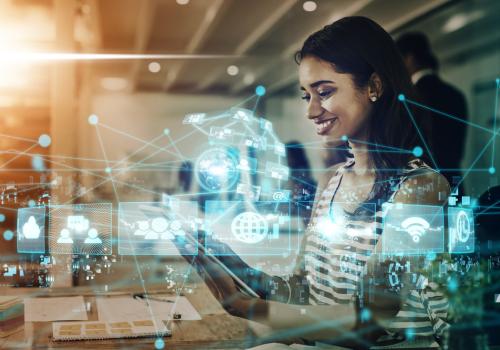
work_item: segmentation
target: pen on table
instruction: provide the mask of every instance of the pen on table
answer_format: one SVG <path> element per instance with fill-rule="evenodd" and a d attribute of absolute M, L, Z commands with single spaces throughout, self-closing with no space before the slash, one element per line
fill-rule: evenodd
<path fill-rule="evenodd" d="M 174 301 L 167 299 L 165 299 L 150 297 L 142 293 L 136 293 L 138 294 L 133 294 L 133 298 L 136 300 L 142 300 L 146 302 L 149 300 L 160 301 L 160 302 L 175 303 Z M 175 320 L 181 320 L 182 318 L 182 314 L 180 313 L 175 313 L 172 315 L 172 319 Z"/>
<path fill-rule="evenodd" d="M 174 301 L 167 299 L 165 299 L 154 297 L 149 296 L 142 293 L 137 293 L 132 295 L 134 299 L 148 300 L 152 300 L 157 301 L 171 303 L 175 303 Z"/>

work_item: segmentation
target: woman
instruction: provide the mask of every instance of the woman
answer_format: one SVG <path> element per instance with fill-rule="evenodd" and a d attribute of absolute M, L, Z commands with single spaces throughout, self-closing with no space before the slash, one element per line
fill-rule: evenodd
<path fill-rule="evenodd" d="M 282 338 L 293 335 L 309 340 L 338 343 L 357 348 L 407 341 L 417 337 L 427 337 L 428 343 L 422 347 L 438 346 L 441 333 L 446 326 L 442 319 L 446 314 L 446 301 L 440 293 L 431 290 L 432 283 L 422 283 L 417 288 L 409 282 L 392 289 L 376 282 L 377 276 L 383 276 L 389 262 L 379 260 L 382 247 L 393 243 L 385 241 L 381 221 L 388 203 L 442 205 L 449 192 L 449 186 L 445 179 L 412 154 L 419 141 L 413 118 L 404 107 L 400 95 L 413 97 L 410 79 L 392 39 L 381 27 L 371 20 L 363 17 L 348 17 L 335 22 L 310 36 L 297 54 L 302 97 L 307 105 L 307 117 L 315 126 L 317 133 L 328 142 L 345 141 L 351 156 L 343 163 L 330 169 L 323 183 L 318 188 L 310 224 L 303 240 L 294 275 L 286 279 L 268 276 L 252 269 L 236 257 L 224 258 L 224 262 L 233 269 L 245 269 L 240 275 L 262 298 L 251 298 L 240 292 L 225 272 L 202 255 L 196 258 L 199 267 L 205 271 L 204 277 L 212 293 L 231 314 L 261 322 L 277 330 L 290 330 L 278 336 Z M 402 266 L 409 260 L 414 264 L 422 263 L 422 258 L 401 257 L 392 259 Z M 336 227 L 321 225 L 326 220 L 336 221 Z"/>

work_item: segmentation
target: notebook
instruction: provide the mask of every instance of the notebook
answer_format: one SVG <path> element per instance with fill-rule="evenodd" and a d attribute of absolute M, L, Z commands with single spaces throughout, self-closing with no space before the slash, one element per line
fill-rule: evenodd
<path fill-rule="evenodd" d="M 135 320 L 137 321 L 105 322 L 94 321 L 78 322 L 55 322 L 52 324 L 53 330 L 53 340 L 58 341 L 93 340 L 98 340 L 124 338 L 157 337 L 170 336 L 172 332 L 162 323 L 156 322 L 156 324 L 151 320 Z"/>

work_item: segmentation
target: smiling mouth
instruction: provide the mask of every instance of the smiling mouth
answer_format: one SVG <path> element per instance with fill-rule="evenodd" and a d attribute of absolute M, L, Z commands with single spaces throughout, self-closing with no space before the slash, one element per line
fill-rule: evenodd
<path fill-rule="evenodd" d="M 335 120 L 336 122 L 337 118 L 332 118 L 334 119 L 327 120 L 323 122 L 319 123 L 316 124 L 316 128 L 317 134 L 322 135 L 326 134 L 335 124 Z"/>

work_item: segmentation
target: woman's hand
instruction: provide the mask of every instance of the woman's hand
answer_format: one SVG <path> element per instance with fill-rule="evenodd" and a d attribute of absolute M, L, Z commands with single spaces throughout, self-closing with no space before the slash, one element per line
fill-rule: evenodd
<path fill-rule="evenodd" d="M 240 292 L 231 276 L 221 267 L 216 263 L 212 261 L 200 252 L 198 256 L 195 258 L 195 262 L 198 272 L 205 282 L 211 293 L 216 298 L 226 311 L 235 316 L 246 317 L 248 313 L 248 304 L 252 298 Z"/>

